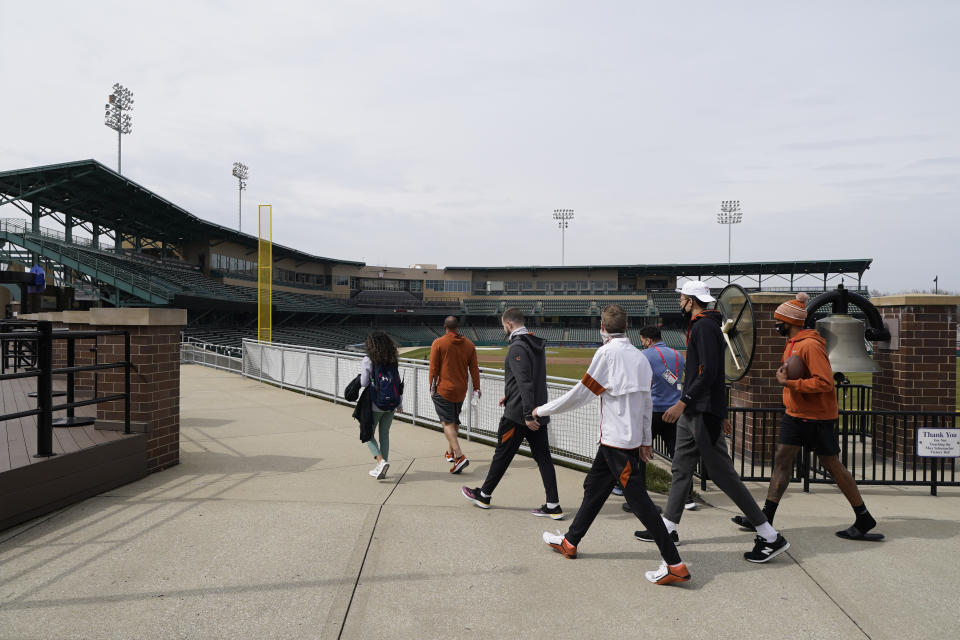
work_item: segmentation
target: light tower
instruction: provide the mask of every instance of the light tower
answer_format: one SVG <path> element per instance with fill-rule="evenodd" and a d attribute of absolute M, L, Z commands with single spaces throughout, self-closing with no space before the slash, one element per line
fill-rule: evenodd
<path fill-rule="evenodd" d="M 574 218 L 574 211 L 571 209 L 556 209 L 553 213 L 553 219 L 558 220 L 558 226 L 561 231 L 561 240 L 562 244 L 561 257 L 561 265 L 565 265 L 565 231 L 569 224 L 569 221 Z"/>
<path fill-rule="evenodd" d="M 133 110 L 134 101 L 132 92 L 118 83 L 113 85 L 112 93 L 108 97 L 108 102 L 105 106 L 105 114 L 104 125 L 118 132 L 118 167 L 117 172 L 121 173 L 121 146 L 122 135 L 130 133 L 132 128 L 132 119 L 129 111 Z"/>
<path fill-rule="evenodd" d="M 242 191 L 245 190 L 248 176 L 248 168 L 246 165 L 236 161 L 233 165 L 232 175 L 238 179 L 238 231 L 242 231 Z"/>
<path fill-rule="evenodd" d="M 727 200 L 729 201 L 722 201 L 720 211 L 717 215 L 717 223 L 728 225 L 728 283 L 731 283 L 732 269 L 732 225 L 742 222 L 742 213 L 740 201 Z"/>

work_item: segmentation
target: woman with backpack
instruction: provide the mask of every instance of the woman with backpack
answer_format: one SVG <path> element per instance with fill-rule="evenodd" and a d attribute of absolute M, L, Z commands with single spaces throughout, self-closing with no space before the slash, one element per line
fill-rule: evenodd
<path fill-rule="evenodd" d="M 370 333 L 365 342 L 366 355 L 363 359 L 360 383 L 362 388 L 370 387 L 373 415 L 373 436 L 366 443 L 377 461 L 377 466 L 368 473 L 373 477 L 379 479 L 385 478 L 389 465 L 389 432 L 395 411 L 402 403 L 402 386 L 398 366 L 398 349 L 393 339 L 385 332 L 377 330 Z M 379 444 L 375 436 L 379 430 Z"/>

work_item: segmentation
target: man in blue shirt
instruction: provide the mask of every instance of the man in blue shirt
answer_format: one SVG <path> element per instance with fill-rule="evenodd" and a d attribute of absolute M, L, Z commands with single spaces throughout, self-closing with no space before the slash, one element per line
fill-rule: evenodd
<path fill-rule="evenodd" d="M 681 399 L 682 376 L 685 364 L 684 356 L 664 343 L 659 327 L 650 324 L 640 330 L 640 340 L 643 351 L 651 366 L 653 373 L 652 396 L 653 409 L 652 420 L 652 431 L 654 439 L 659 435 L 663 440 L 670 457 L 674 455 L 676 436 L 676 424 L 663 422 L 663 413 Z M 685 509 L 696 509 L 696 503 L 691 496 L 684 505 Z M 629 505 L 623 504 L 624 511 L 629 511 Z M 692 484 L 687 493 L 692 490 Z"/>

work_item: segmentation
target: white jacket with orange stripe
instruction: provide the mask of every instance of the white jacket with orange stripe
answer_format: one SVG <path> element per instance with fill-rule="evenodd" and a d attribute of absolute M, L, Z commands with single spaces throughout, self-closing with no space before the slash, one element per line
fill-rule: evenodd
<path fill-rule="evenodd" d="M 600 396 L 600 444 L 623 449 L 634 449 L 642 445 L 651 446 L 652 399 L 651 395 L 652 371 L 648 361 L 638 349 L 625 337 L 618 337 L 611 340 L 596 351 L 585 375 L 575 386 L 562 396 L 537 408 L 537 415 L 547 416 L 576 409 L 586 404 L 596 397 Z"/>

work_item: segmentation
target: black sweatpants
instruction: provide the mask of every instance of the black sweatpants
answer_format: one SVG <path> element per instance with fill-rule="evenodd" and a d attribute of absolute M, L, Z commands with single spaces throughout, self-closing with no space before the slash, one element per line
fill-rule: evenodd
<path fill-rule="evenodd" d="M 663 559 L 670 565 L 680 564 L 681 560 L 676 548 L 654 504 L 647 493 L 645 481 L 645 463 L 640 458 L 638 449 L 618 449 L 601 444 L 592 466 L 585 479 L 583 501 L 565 537 L 570 544 L 577 546 L 600 511 L 618 480 L 624 490 L 624 494 L 634 513 L 653 536 Z"/>
<path fill-rule="evenodd" d="M 547 426 L 542 426 L 536 431 L 531 430 L 524 424 L 517 424 L 502 416 L 498 430 L 498 441 L 488 473 L 481 490 L 485 494 L 492 495 L 525 438 L 529 442 L 532 456 L 538 465 L 546 496 L 546 502 L 559 503 L 556 475 L 549 449 Z"/>

